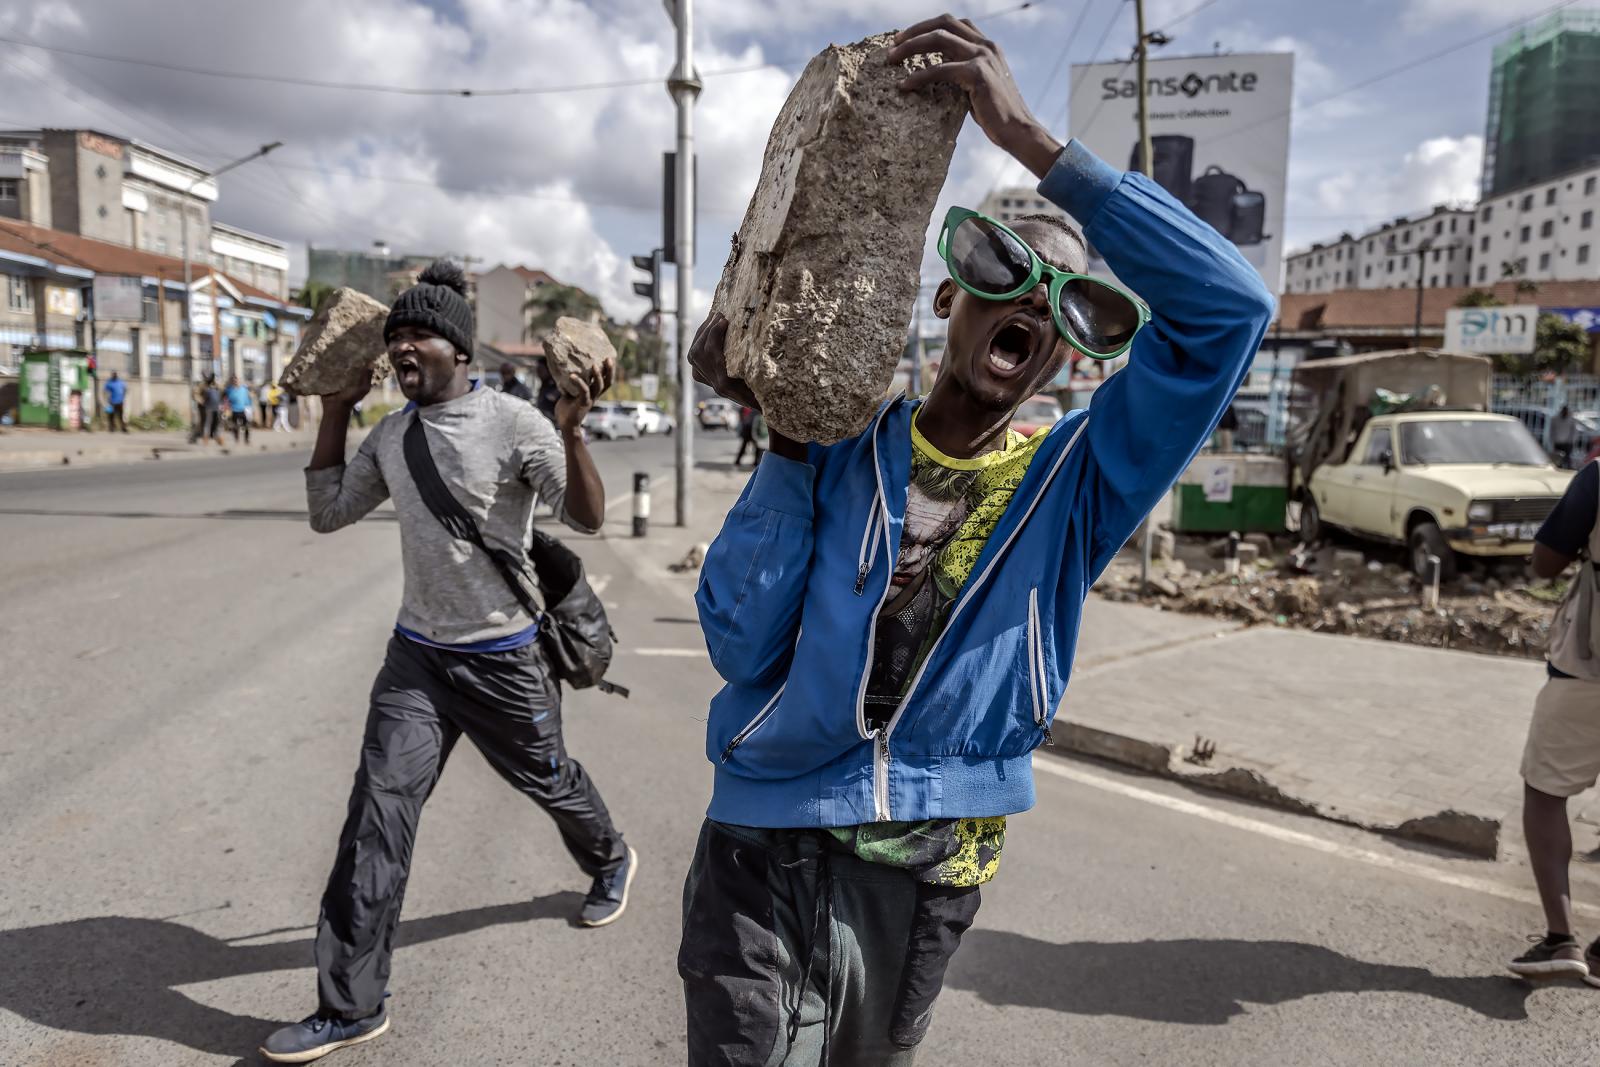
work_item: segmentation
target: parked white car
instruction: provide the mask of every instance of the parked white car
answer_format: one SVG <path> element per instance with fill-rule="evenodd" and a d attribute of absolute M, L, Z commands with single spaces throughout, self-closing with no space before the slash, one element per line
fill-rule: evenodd
<path fill-rule="evenodd" d="M 697 416 L 701 427 L 708 430 L 719 429 L 737 431 L 739 427 L 740 407 L 732 402 L 722 398 L 712 398 L 698 403 Z"/>
<path fill-rule="evenodd" d="M 640 434 L 664 434 L 671 435 L 675 429 L 675 422 L 659 404 L 641 401 L 620 401 L 620 406 L 626 409 L 633 415 Z"/>
<path fill-rule="evenodd" d="M 639 434 L 639 427 L 633 412 L 620 403 L 608 402 L 595 405 L 586 416 L 583 424 L 586 431 L 597 439 L 612 440 L 619 438 L 637 438 Z"/>

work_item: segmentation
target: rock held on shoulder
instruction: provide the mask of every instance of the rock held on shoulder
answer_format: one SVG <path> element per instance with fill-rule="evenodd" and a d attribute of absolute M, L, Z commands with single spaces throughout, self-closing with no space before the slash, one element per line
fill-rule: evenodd
<path fill-rule="evenodd" d="M 940 58 L 920 55 L 898 65 L 885 62 L 894 35 L 881 34 L 850 45 L 831 46 L 811 60 L 785 103 L 768 139 L 759 181 L 718 284 L 712 307 L 729 318 L 726 351 L 730 373 L 748 382 L 772 427 L 795 439 L 830 443 L 862 431 L 885 395 L 904 347 L 919 283 L 924 239 L 968 107 L 964 92 L 943 84 L 907 94 L 897 87 L 909 71 Z"/>
<path fill-rule="evenodd" d="M 353 387 L 365 376 L 376 385 L 391 374 L 383 332 L 389 309 L 383 303 L 354 289 L 342 286 L 331 294 L 306 328 L 292 359 L 281 375 L 280 384 L 289 392 L 299 395 L 327 395 Z"/>

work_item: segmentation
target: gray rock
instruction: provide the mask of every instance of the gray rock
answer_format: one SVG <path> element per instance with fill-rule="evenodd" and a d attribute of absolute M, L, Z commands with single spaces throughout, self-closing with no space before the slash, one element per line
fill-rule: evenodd
<path fill-rule="evenodd" d="M 354 289 L 342 287 L 334 292 L 307 326 L 296 352 L 280 378 L 282 387 L 296 395 L 326 395 L 354 387 L 365 375 L 376 385 L 391 374 L 382 331 L 389 311 L 386 305 Z"/>
<path fill-rule="evenodd" d="M 1241 542 L 1237 549 L 1237 558 L 1241 567 L 1254 566 L 1260 558 L 1261 550 L 1258 544 L 1251 542 Z"/>
<path fill-rule="evenodd" d="M 863 430 L 887 391 L 904 345 L 919 282 L 924 239 L 967 109 L 965 94 L 951 85 L 903 94 L 896 85 L 908 70 L 941 59 L 935 54 L 892 67 L 882 61 L 893 35 L 883 34 L 846 46 L 831 46 L 809 62 L 777 118 L 765 150 L 761 176 L 719 281 L 712 307 L 730 319 L 725 349 L 730 373 L 748 382 L 772 427 L 797 440 L 833 442 Z"/>
<path fill-rule="evenodd" d="M 1176 549 L 1176 535 L 1170 531 L 1158 530 L 1152 535 L 1151 553 L 1153 559 L 1160 560 L 1174 559 Z"/>
<path fill-rule="evenodd" d="M 571 392 L 569 375 L 575 373 L 586 381 L 591 379 L 600 365 L 608 361 L 614 364 L 617 356 L 614 346 L 602 328 L 595 323 L 570 317 L 559 317 L 545 344 L 545 349 L 555 381 L 564 391 Z"/>

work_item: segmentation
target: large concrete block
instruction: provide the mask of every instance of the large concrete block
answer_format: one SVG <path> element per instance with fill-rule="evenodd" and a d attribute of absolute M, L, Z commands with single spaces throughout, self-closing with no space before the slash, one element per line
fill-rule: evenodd
<path fill-rule="evenodd" d="M 389 310 L 386 305 L 354 289 L 338 288 L 308 324 L 292 360 L 281 375 L 280 382 L 285 389 L 298 395 L 327 395 L 352 387 L 366 374 L 375 385 L 391 374 L 383 336 L 383 329 Z"/>
<path fill-rule="evenodd" d="M 569 385 L 569 375 L 576 374 L 585 381 L 592 380 L 599 366 L 608 360 L 614 363 L 617 357 L 613 344 L 600 326 L 591 322 L 564 316 L 557 319 L 555 328 L 546 341 L 545 348 L 554 380 L 563 391 L 573 392 Z"/>
<path fill-rule="evenodd" d="M 910 70 L 941 58 L 925 55 L 892 67 L 884 61 L 893 36 L 884 33 L 850 45 L 829 47 L 809 63 L 779 114 L 766 147 L 761 176 L 720 279 L 712 307 L 729 318 L 726 350 L 730 372 L 750 384 L 772 426 L 794 439 L 832 442 L 862 431 L 887 391 L 903 349 L 917 291 L 926 232 L 967 108 L 965 93 L 950 85 L 902 94 L 896 84 Z"/>

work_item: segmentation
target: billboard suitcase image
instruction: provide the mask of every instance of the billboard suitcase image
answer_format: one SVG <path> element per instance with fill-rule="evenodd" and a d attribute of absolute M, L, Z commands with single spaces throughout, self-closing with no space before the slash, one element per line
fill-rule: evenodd
<path fill-rule="evenodd" d="M 1191 195 L 1193 159 L 1195 146 L 1194 138 L 1182 135 L 1158 135 L 1152 137 L 1153 166 L 1151 172 L 1154 180 L 1181 202 L 1188 204 Z M 1136 142 L 1131 153 L 1130 170 L 1143 171 L 1140 146 Z"/>
<path fill-rule="evenodd" d="M 1261 243 L 1265 238 L 1265 221 L 1266 203 L 1264 193 L 1248 191 L 1233 196 L 1230 229 L 1224 232 L 1235 245 L 1252 245 Z"/>
<path fill-rule="evenodd" d="M 1224 236 L 1230 238 L 1233 226 L 1234 198 L 1248 191 L 1242 180 L 1224 171 L 1220 166 L 1213 165 L 1206 168 L 1205 172 L 1194 180 L 1191 198 L 1188 205 L 1197 216 Z"/>

